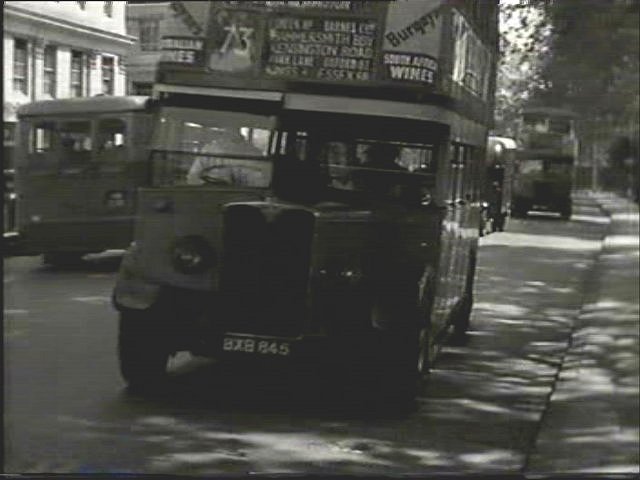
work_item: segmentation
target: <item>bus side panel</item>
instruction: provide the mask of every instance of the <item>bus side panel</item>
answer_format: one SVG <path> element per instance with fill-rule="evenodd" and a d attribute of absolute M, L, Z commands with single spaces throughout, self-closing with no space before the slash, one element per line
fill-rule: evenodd
<path fill-rule="evenodd" d="M 137 187 L 146 183 L 148 178 L 147 168 L 148 144 L 151 118 L 148 113 L 116 112 L 99 116 L 85 116 L 82 120 L 74 117 L 74 121 L 92 122 L 92 149 L 83 152 L 82 158 L 78 152 L 65 153 L 62 149 L 57 130 L 46 150 L 29 152 L 31 148 L 36 149 L 36 141 L 30 127 L 45 122 L 59 126 L 70 119 L 62 117 L 40 117 L 21 121 L 20 164 L 18 170 L 19 214 L 19 228 L 21 236 L 21 249 L 26 253 L 67 252 L 84 253 L 126 248 L 132 239 L 136 191 Z M 103 120 L 111 120 L 126 126 L 124 143 L 105 146 L 99 128 Z"/>

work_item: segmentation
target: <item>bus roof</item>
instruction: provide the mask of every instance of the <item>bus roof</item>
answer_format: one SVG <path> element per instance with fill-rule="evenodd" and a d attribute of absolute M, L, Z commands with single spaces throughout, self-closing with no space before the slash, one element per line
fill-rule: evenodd
<path fill-rule="evenodd" d="M 86 97 L 72 98 L 38 101 L 26 104 L 20 107 L 17 112 L 18 116 L 30 116 L 63 114 L 117 112 L 139 110 L 144 110 L 149 103 L 150 97 L 144 96 L 97 96 L 93 97 Z"/>
<path fill-rule="evenodd" d="M 578 116 L 575 113 L 569 110 L 555 107 L 538 106 L 536 107 L 527 107 L 523 108 L 522 113 L 523 115 L 532 114 L 545 115 L 558 117 L 575 118 Z"/>

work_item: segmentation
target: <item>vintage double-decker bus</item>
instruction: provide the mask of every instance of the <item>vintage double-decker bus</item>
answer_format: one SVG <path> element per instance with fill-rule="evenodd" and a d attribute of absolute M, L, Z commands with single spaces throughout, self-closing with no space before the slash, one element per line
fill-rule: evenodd
<path fill-rule="evenodd" d="M 131 387 L 156 386 L 166 377 L 169 357 L 180 350 L 228 361 L 325 361 L 361 387 L 378 386 L 376 399 L 403 400 L 414 398 L 419 377 L 429 369 L 445 336 L 453 330 L 461 335 L 468 327 L 472 305 L 488 127 L 491 122 L 497 31 L 497 2 L 450 2 L 417 0 L 398 2 L 212 2 L 200 36 L 179 35 L 162 39 L 165 52 L 154 90 L 158 105 L 151 144 L 151 186 L 139 188 L 134 242 L 122 261 L 112 299 L 119 313 L 119 358 L 122 376 Z M 192 5 L 182 2 L 187 15 Z"/>
<path fill-rule="evenodd" d="M 510 213 L 512 193 L 516 163 L 517 144 L 514 138 L 491 135 L 488 139 L 486 172 L 485 183 L 485 199 L 486 203 L 485 214 L 487 221 L 486 229 L 492 232 L 503 231 L 505 226 L 505 222 Z"/>
<path fill-rule="evenodd" d="M 571 197 L 575 164 L 578 154 L 579 143 L 576 135 L 575 116 L 571 111 L 553 107 L 530 107 L 524 109 L 519 124 L 518 142 L 519 146 L 516 181 L 515 180 L 511 212 L 514 217 L 525 217 L 530 210 L 558 212 L 563 219 L 570 219 L 573 201 Z"/>
<path fill-rule="evenodd" d="M 14 249 L 19 254 L 43 254 L 45 263 L 61 265 L 77 260 L 87 253 L 95 253 L 110 249 L 126 249 L 130 243 L 133 233 L 134 198 L 136 188 L 148 181 L 147 151 L 152 122 L 149 97 L 136 96 L 124 97 L 97 96 L 93 97 L 38 101 L 20 107 L 18 111 L 18 128 L 15 159 L 16 219 L 15 228 L 19 236 Z"/>

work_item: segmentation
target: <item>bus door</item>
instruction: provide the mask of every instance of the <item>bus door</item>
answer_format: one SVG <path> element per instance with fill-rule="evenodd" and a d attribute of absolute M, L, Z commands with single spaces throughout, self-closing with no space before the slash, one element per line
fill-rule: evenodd
<path fill-rule="evenodd" d="M 82 213 L 83 201 L 78 196 L 78 180 L 82 174 L 81 166 L 90 160 L 91 150 L 91 125 L 89 121 L 63 121 L 53 118 L 39 118 L 24 122 L 21 132 L 20 158 L 18 168 L 18 186 L 19 194 L 18 213 L 21 226 L 57 223 L 65 218 L 74 217 Z"/>
<path fill-rule="evenodd" d="M 91 189 L 88 188 L 90 167 L 92 159 L 93 138 L 92 123 L 89 118 L 84 119 L 62 120 L 57 123 L 57 131 L 58 137 L 57 146 L 54 150 L 54 157 L 57 157 L 58 165 L 57 177 L 52 182 L 52 193 L 60 199 L 57 220 L 61 221 L 78 219 L 87 216 L 87 203 L 91 195 Z M 55 197 L 50 200 L 55 203 Z"/>
<path fill-rule="evenodd" d="M 134 163 L 133 152 L 133 137 L 130 133 L 135 124 L 135 120 L 142 114 L 128 113 L 115 116 L 103 116 L 95 120 L 95 140 L 93 163 L 86 178 L 90 179 L 83 187 L 91 189 L 92 195 L 87 196 L 88 201 L 86 205 L 87 213 L 90 217 L 108 221 L 110 217 L 115 219 L 124 215 L 133 215 L 133 202 L 136 185 L 140 184 L 140 172 L 135 169 L 139 164 Z"/>

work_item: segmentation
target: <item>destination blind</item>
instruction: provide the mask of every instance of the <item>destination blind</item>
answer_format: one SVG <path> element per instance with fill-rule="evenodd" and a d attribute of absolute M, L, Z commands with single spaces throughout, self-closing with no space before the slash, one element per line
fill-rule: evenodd
<path fill-rule="evenodd" d="M 305 18 L 289 16 L 271 16 L 268 21 L 267 52 L 264 73 L 268 76 L 282 78 L 345 81 L 369 81 L 375 78 L 375 60 L 377 45 L 377 25 L 374 20 L 358 19 L 338 19 L 311 17 Z"/>

